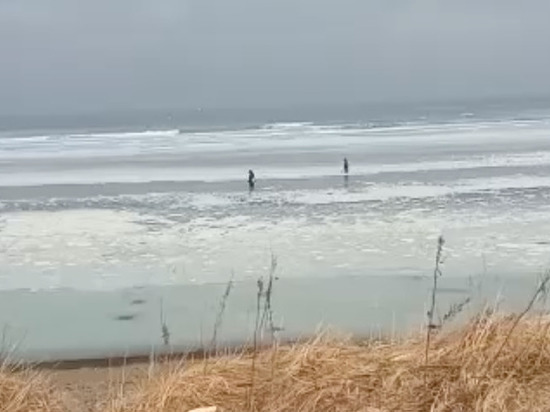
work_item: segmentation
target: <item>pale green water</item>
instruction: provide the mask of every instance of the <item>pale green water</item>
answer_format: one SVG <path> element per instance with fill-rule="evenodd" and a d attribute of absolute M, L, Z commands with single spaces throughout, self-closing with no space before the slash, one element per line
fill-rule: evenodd
<path fill-rule="evenodd" d="M 210 343 L 216 316 L 225 285 L 210 284 L 202 286 L 165 287 L 125 290 L 115 292 L 55 291 L 47 292 L 9 291 L 0 293 L 0 324 L 4 325 L 4 342 L 19 345 L 13 355 L 30 359 L 60 359 L 141 353 L 148 353 L 152 350 L 168 350 L 162 345 L 160 314 L 161 301 L 164 308 L 164 315 L 171 334 L 171 346 L 179 348 L 193 348 Z M 283 328 L 279 335 L 283 339 L 311 335 L 322 325 L 333 327 L 337 330 L 365 336 L 402 335 L 420 330 L 424 322 L 431 283 L 429 278 L 367 276 L 318 279 L 283 279 L 276 282 L 273 299 L 275 325 Z M 526 303 L 535 286 L 535 278 L 486 278 L 479 287 L 479 278 L 471 282 L 463 278 L 448 278 L 442 277 L 438 297 L 440 317 L 447 311 L 450 304 L 471 295 L 476 301 L 467 309 L 472 312 L 483 302 L 500 303 L 503 309 L 517 309 Z M 242 343 L 251 338 L 255 319 L 256 291 L 254 282 L 240 282 L 235 285 L 228 299 L 223 323 L 219 331 L 219 344 Z M 119 321 L 119 317 L 132 319 Z"/>

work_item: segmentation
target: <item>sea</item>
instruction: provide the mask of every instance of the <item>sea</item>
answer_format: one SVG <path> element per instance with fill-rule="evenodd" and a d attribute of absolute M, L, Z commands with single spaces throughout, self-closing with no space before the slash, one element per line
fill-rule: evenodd
<path fill-rule="evenodd" d="M 169 328 L 173 345 L 199 345 L 209 341 L 214 325 L 224 329 L 215 335 L 232 342 L 246 341 L 254 324 L 258 279 L 274 275 L 273 300 L 278 330 L 293 336 L 311 333 L 324 324 L 356 333 L 379 334 L 420 328 L 424 320 L 440 236 L 444 239 L 440 262 L 442 288 L 441 309 L 476 293 L 496 305 L 511 302 L 518 308 L 536 286 L 537 278 L 548 269 L 550 252 L 550 98 L 450 102 L 381 104 L 276 109 L 159 111 L 56 116 L 0 116 L 0 324 L 3 328 L 3 341 L 10 351 L 32 359 L 79 357 L 145 351 L 163 344 L 162 325 Z M 257 175 L 255 189 L 250 191 L 247 182 L 249 168 Z M 232 289 L 224 305 L 220 303 L 229 282 Z M 349 176 L 343 175 L 343 158 L 350 162 Z"/>

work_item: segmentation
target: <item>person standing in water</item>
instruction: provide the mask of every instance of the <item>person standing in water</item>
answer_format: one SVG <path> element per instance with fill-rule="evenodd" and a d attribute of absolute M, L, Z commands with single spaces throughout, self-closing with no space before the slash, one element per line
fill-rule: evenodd
<path fill-rule="evenodd" d="M 249 189 L 250 191 L 254 190 L 255 184 L 255 176 L 254 172 L 250 169 L 248 173 L 248 181 Z"/>
<path fill-rule="evenodd" d="M 344 158 L 343 166 L 344 178 L 344 184 L 346 188 L 348 188 L 349 182 L 349 174 L 348 176 L 349 170 L 349 163 L 347 158 Z"/>

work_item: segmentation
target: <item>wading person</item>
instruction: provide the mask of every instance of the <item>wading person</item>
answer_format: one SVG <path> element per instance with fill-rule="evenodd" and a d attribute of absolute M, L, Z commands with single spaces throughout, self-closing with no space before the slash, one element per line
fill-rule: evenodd
<path fill-rule="evenodd" d="M 249 170 L 248 175 L 248 181 L 249 189 L 250 191 L 254 190 L 255 184 L 255 175 L 253 171 L 251 170 Z"/>

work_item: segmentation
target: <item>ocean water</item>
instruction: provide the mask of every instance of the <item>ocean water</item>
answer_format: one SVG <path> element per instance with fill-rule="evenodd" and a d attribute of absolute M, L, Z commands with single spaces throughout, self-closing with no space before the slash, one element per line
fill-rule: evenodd
<path fill-rule="evenodd" d="M 163 290 L 224 284 L 230 277 L 246 285 L 267 274 L 272 254 L 278 258 L 277 275 L 285 281 L 306 281 L 311 294 L 339 279 L 375 277 L 383 288 L 384 279 L 417 279 L 422 286 L 413 294 L 419 315 L 423 313 L 423 301 L 433 264 L 438 236 L 445 236 L 444 275 L 460 283 L 479 276 L 525 279 L 528 285 L 550 263 L 550 105 L 517 106 L 453 106 L 443 110 L 411 110 L 408 116 L 388 111 L 382 117 L 355 110 L 353 119 L 333 120 L 305 118 L 264 123 L 248 121 L 190 125 L 174 120 L 160 124 L 79 124 L 4 128 L 0 133 L 0 288 L 6 294 L 39 292 L 40 297 L 21 314 L 18 329 L 31 330 L 44 321 L 44 293 L 88 293 L 92 296 L 104 296 L 81 311 L 91 313 L 110 292 L 121 296 L 129 290 Z M 303 321 L 301 326 L 336 318 L 324 311 Z M 253 169 L 258 179 L 255 191 L 249 192 L 246 181 L 248 169 Z M 49 335 L 47 330 L 35 338 L 33 349 L 38 351 Z M 342 173 L 343 157 L 349 158 L 351 172 L 347 180 Z M 148 313 L 152 320 L 144 330 L 155 327 L 157 306 Z M 83 319 L 71 318 L 75 325 Z"/>
<path fill-rule="evenodd" d="M 0 245 L 0 289 L 58 289 L 109 290 L 136 286 L 196 284 L 225 282 L 233 271 L 236 280 L 256 278 L 266 272 L 272 253 L 278 257 L 281 277 L 321 277 L 388 274 L 423 276 L 429 273 L 438 235 L 446 237 L 447 273 L 458 276 L 471 276 L 481 271 L 521 275 L 535 272 L 547 265 L 550 249 L 548 209 L 550 192 L 550 117 L 539 111 L 536 116 L 489 119 L 467 113 L 438 122 L 421 119 L 378 125 L 368 121 L 332 124 L 309 122 L 274 123 L 243 128 L 233 127 L 185 131 L 181 129 L 106 131 L 4 131 L 0 136 Z M 249 193 L 246 182 L 248 168 L 254 170 L 258 179 L 255 192 Z M 342 175 L 342 158 L 350 160 L 351 174 L 347 180 Z"/>

